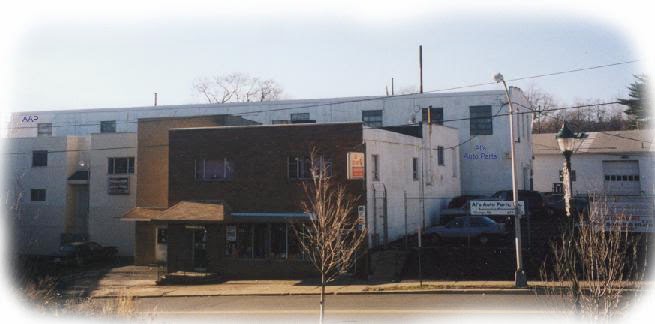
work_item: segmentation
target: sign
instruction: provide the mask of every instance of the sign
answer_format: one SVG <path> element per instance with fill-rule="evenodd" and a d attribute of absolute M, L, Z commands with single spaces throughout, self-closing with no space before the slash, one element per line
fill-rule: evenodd
<path fill-rule="evenodd" d="M 366 209 L 365 205 L 359 205 L 358 208 L 358 219 L 359 223 L 358 225 L 358 229 L 361 230 L 366 227 Z"/>
<path fill-rule="evenodd" d="M 108 179 L 108 195 L 129 195 L 129 177 L 112 177 Z"/>
<path fill-rule="evenodd" d="M 348 162 L 348 167 L 347 180 L 355 180 L 364 179 L 365 173 L 365 158 L 364 153 L 358 152 L 350 152 L 347 154 Z"/>
<path fill-rule="evenodd" d="M 470 211 L 471 215 L 514 215 L 513 201 L 484 201 L 480 200 L 476 201 L 470 201 Z M 518 201 L 519 215 L 523 215 L 525 212 L 524 201 Z"/>
<path fill-rule="evenodd" d="M 227 225 L 226 228 L 226 241 L 231 242 L 236 242 L 237 236 L 236 226 L 234 225 Z"/>

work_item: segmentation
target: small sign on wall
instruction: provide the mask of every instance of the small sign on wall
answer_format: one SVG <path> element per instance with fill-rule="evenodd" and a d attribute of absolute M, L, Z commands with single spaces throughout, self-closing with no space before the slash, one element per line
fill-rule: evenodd
<path fill-rule="evenodd" d="M 129 195 L 129 177 L 109 177 L 108 180 L 108 195 Z"/>
<path fill-rule="evenodd" d="M 350 152 L 347 154 L 348 162 L 348 169 L 347 180 L 357 180 L 364 179 L 365 171 L 365 160 L 364 153 L 358 152 Z"/>
<path fill-rule="evenodd" d="M 226 241 L 229 242 L 236 242 L 237 238 L 237 236 L 236 225 L 227 225 L 226 228 Z"/>

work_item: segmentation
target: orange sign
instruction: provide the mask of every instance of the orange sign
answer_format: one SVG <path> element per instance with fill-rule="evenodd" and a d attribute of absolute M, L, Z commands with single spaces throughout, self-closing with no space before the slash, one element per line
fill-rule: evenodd
<path fill-rule="evenodd" d="M 356 152 L 348 152 L 348 179 L 353 180 L 364 179 L 365 173 L 365 158 L 364 153 Z"/>

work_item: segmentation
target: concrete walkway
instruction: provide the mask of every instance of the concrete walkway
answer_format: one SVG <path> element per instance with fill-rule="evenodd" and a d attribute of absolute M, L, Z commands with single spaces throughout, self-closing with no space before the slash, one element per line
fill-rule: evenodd
<path fill-rule="evenodd" d="M 127 266 L 113 269 L 94 282 L 92 286 L 87 287 L 74 285 L 70 288 L 77 289 L 78 294 L 83 291 L 91 298 L 99 298 L 123 296 L 131 296 L 140 298 L 155 297 L 198 296 L 240 296 L 251 295 L 256 296 L 297 295 L 316 295 L 320 294 L 320 288 L 315 281 L 291 280 L 230 280 L 213 284 L 191 285 L 157 286 L 155 282 L 157 275 L 156 269 L 147 267 Z M 394 283 L 376 283 L 364 281 L 346 280 L 326 286 L 326 293 L 333 295 L 360 294 L 401 293 L 421 293 L 514 294 L 535 294 L 535 288 L 542 288 L 547 285 L 542 282 L 529 282 L 529 288 L 523 289 L 515 289 L 513 281 L 424 281 L 422 286 L 416 281 L 409 281 Z"/>

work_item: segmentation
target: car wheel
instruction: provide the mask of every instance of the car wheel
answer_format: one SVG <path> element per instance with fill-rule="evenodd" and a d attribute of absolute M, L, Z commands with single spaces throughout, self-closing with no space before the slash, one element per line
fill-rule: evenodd
<path fill-rule="evenodd" d="M 483 235 L 478 238 L 479 242 L 483 245 L 486 245 L 487 244 L 489 240 L 487 236 Z"/>

